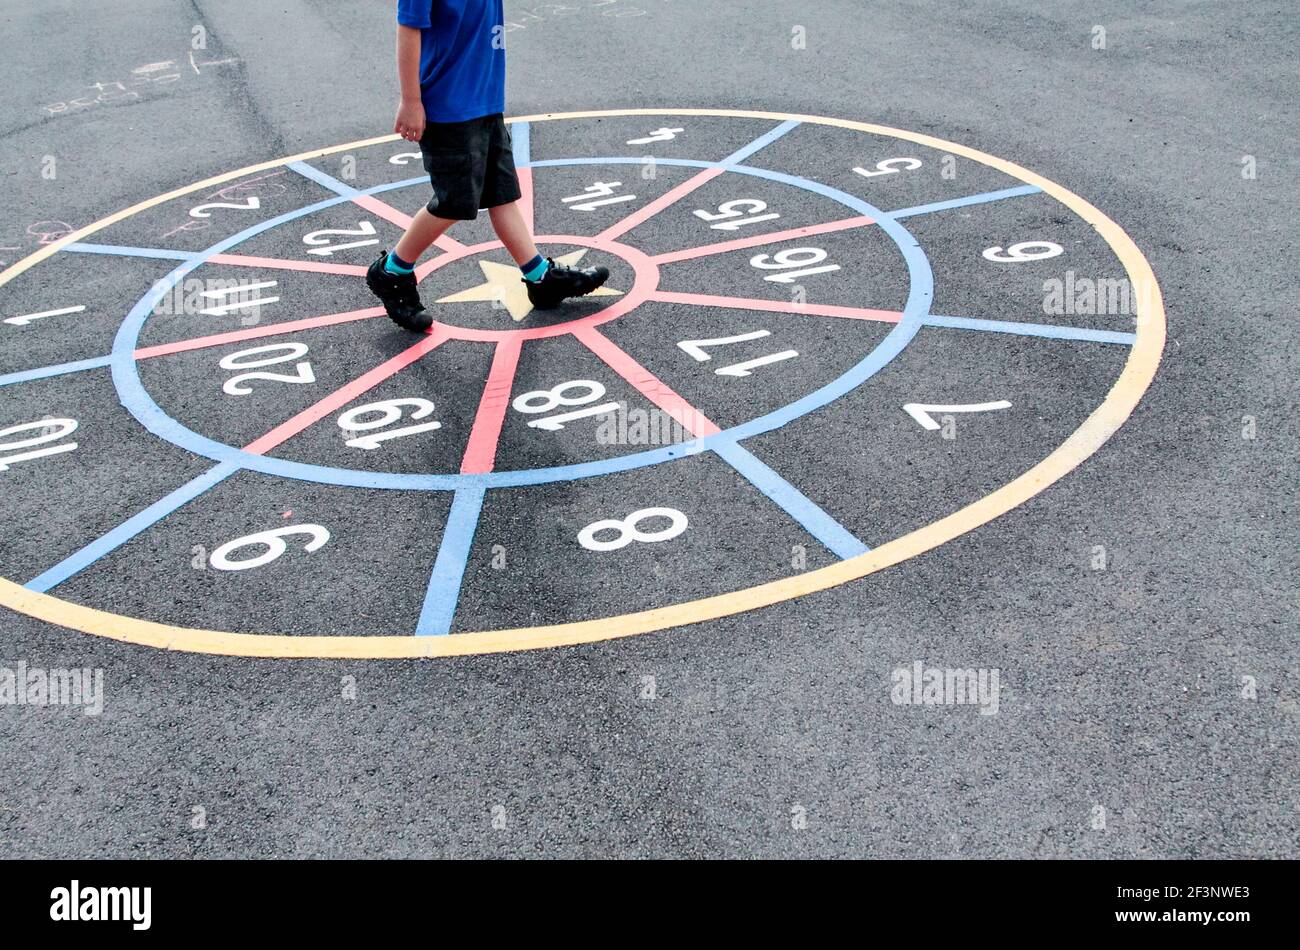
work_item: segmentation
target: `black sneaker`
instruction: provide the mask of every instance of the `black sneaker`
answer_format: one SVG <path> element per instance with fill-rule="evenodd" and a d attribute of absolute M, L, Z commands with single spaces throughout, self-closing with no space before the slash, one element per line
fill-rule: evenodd
<path fill-rule="evenodd" d="M 609 278 L 609 270 L 602 266 L 578 269 L 559 264 L 548 258 L 549 269 L 540 281 L 525 281 L 530 302 L 537 309 L 551 309 L 557 306 L 566 298 L 585 295 L 600 287 Z"/>
<path fill-rule="evenodd" d="M 414 274 L 399 275 L 391 273 L 385 268 L 388 252 L 384 251 L 368 269 L 366 279 L 368 287 L 380 300 L 390 318 L 402 328 L 414 332 L 426 332 L 434 322 L 421 303 Z"/>

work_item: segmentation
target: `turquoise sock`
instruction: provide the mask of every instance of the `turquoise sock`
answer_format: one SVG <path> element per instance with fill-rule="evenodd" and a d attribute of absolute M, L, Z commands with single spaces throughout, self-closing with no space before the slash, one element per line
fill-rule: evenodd
<path fill-rule="evenodd" d="M 529 282 L 536 282 L 541 280 L 545 275 L 549 269 L 549 262 L 539 254 L 526 264 L 519 266 L 525 280 Z"/>
<path fill-rule="evenodd" d="M 385 266 L 385 270 L 390 273 L 401 276 L 413 273 L 414 267 L 413 263 L 408 263 L 400 259 L 396 254 L 390 252 L 386 255 Z"/>

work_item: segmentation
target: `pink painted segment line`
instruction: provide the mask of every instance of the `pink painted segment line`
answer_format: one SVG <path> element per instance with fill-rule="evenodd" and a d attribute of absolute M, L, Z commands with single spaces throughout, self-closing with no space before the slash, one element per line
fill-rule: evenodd
<path fill-rule="evenodd" d="M 666 412 L 696 438 L 712 435 L 722 430 L 716 425 L 592 325 L 583 325 L 575 328 L 572 334 L 658 408 Z"/>
<path fill-rule="evenodd" d="M 697 174 L 603 231 L 597 236 L 596 241 L 613 240 L 641 224 L 714 178 L 723 173 L 724 169 L 719 166 L 702 170 Z"/>
<path fill-rule="evenodd" d="M 192 350 L 218 346 L 247 340 L 296 332 L 301 330 L 340 324 L 382 316 L 386 313 L 381 306 L 335 314 L 315 317 L 178 341 L 134 350 L 133 357 L 137 360 L 162 356 Z"/>
<path fill-rule="evenodd" d="M 461 474 L 482 474 L 493 471 L 499 440 L 515 377 L 523 339 L 518 334 L 502 338 L 496 346 L 492 363 L 462 461 Z"/>
<path fill-rule="evenodd" d="M 391 222 L 404 230 L 410 227 L 412 221 L 411 217 L 372 195 L 357 195 L 351 199 L 355 204 L 377 216 Z"/>
<path fill-rule="evenodd" d="M 875 309 L 827 305 L 804 304 L 782 301 L 663 291 L 653 291 L 647 299 L 668 303 L 673 303 L 822 316 L 896 323 L 901 319 L 901 312 Z"/>
<path fill-rule="evenodd" d="M 534 205 L 533 169 L 529 167 L 518 168 L 516 172 L 521 192 L 519 203 L 520 208 L 527 229 L 531 234 L 534 230 L 535 213 Z"/>
<path fill-rule="evenodd" d="M 657 255 L 650 258 L 657 264 L 664 264 L 724 253 L 735 250 L 866 226 L 876 224 L 875 220 L 866 216 L 857 216 L 837 221 L 717 243 Z"/>
<path fill-rule="evenodd" d="M 301 261 L 231 254 L 217 254 L 208 259 L 207 263 L 215 264 L 320 273 L 329 273 L 353 276 L 364 276 L 367 268 L 362 265 L 353 265 L 305 260 Z"/>
<path fill-rule="evenodd" d="M 447 337 L 435 332 L 307 408 L 244 447 L 243 451 L 259 455 L 266 453 L 322 418 L 335 412 L 374 387 L 416 361 L 445 341 Z"/>
<path fill-rule="evenodd" d="M 405 230 L 409 228 L 413 218 L 374 196 L 361 194 L 350 199 L 358 206 L 392 223 Z M 450 251 L 463 249 L 464 245 L 445 234 L 435 240 L 435 245 L 444 251 Z"/>

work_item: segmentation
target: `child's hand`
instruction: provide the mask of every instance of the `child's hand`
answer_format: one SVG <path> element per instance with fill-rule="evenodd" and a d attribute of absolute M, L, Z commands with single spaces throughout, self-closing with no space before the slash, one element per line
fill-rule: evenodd
<path fill-rule="evenodd" d="M 426 116 L 422 100 L 404 100 L 399 105 L 395 122 L 394 131 L 406 140 L 413 142 L 419 142 L 422 137 L 426 123 Z"/>

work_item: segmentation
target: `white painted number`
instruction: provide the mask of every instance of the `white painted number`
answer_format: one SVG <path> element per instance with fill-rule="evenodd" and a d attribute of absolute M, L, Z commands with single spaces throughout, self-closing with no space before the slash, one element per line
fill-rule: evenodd
<path fill-rule="evenodd" d="M 771 335 L 769 330 L 759 330 L 729 337 L 681 341 L 676 345 L 698 362 L 704 362 L 712 359 L 711 355 L 704 351 L 706 347 L 721 346 L 758 339 Z M 752 370 L 762 366 L 796 357 L 799 353 L 793 349 L 760 357 L 716 369 L 715 374 L 720 375 L 738 377 L 748 377 Z"/>
<path fill-rule="evenodd" d="M 4 323 L 17 326 L 26 326 L 37 320 L 50 317 L 82 312 L 86 310 L 86 305 L 74 306 L 5 318 Z"/>
<path fill-rule="evenodd" d="M 760 254 L 751 259 L 750 264 L 756 268 L 774 270 L 787 270 L 791 268 L 805 268 L 785 274 L 766 275 L 764 279 L 771 282 L 792 283 L 801 278 L 816 274 L 836 271 L 840 269 L 839 265 L 832 264 L 821 267 L 805 267 L 805 265 L 817 264 L 826 259 L 828 252 L 819 248 L 808 247 L 787 249 L 774 255 Z"/>
<path fill-rule="evenodd" d="M 681 128 L 668 128 L 666 127 L 655 130 L 644 137 L 628 140 L 626 144 L 631 145 L 639 145 L 671 140 L 675 139 L 678 134 L 685 130 Z"/>
<path fill-rule="evenodd" d="M 308 353 L 308 345 L 300 343 L 286 343 L 251 348 L 223 357 L 218 365 L 224 370 L 249 369 L 293 361 Z M 260 372 L 248 372 L 233 376 L 223 384 L 223 391 L 230 395 L 243 395 L 251 393 L 251 388 L 241 385 L 249 380 L 261 379 L 296 384 L 306 384 L 316 382 L 310 362 L 299 362 L 295 368 L 295 375 Z M 246 358 L 275 351 L 287 351 L 278 356 L 252 360 Z"/>
<path fill-rule="evenodd" d="M 288 546 L 283 538 L 296 535 L 307 535 L 311 538 L 303 546 L 304 551 L 310 553 L 320 549 L 330 538 L 330 532 L 322 526 L 314 524 L 302 524 L 263 531 L 235 539 L 220 546 L 213 551 L 210 558 L 210 564 L 214 569 L 226 571 L 238 571 L 256 568 L 276 560 L 286 552 Z M 229 556 L 242 547 L 263 546 L 267 549 L 254 557 L 238 560 Z"/>
<path fill-rule="evenodd" d="M 375 227 L 370 221 L 358 221 L 358 229 L 323 229 L 311 232 L 303 237 L 303 243 L 314 246 L 307 253 L 320 256 L 329 256 L 339 251 L 378 244 Z M 369 239 L 337 244 L 332 243 L 330 235 L 340 235 L 352 237 L 364 237 Z"/>
<path fill-rule="evenodd" d="M 79 424 L 76 420 L 67 418 L 41 420 L 13 426 L 0 431 L 0 452 L 5 453 L 61 440 L 76 430 Z M 14 464 L 21 462 L 74 450 L 78 447 L 76 441 L 12 455 L 0 454 L 0 473 L 5 471 Z M 3 441 L 6 437 L 28 430 L 40 430 L 40 435 L 12 442 Z"/>
<path fill-rule="evenodd" d="M 977 404 L 951 405 L 933 405 L 910 403 L 903 406 L 905 411 L 926 430 L 933 431 L 941 428 L 941 424 L 932 417 L 931 413 L 972 413 L 990 411 L 1011 408 L 1011 402 L 1004 400 Z"/>
<path fill-rule="evenodd" d="M 564 406 L 576 406 L 594 402 L 602 398 L 606 391 L 601 383 L 589 380 L 572 380 L 558 385 L 549 390 L 540 390 L 522 394 L 513 401 L 512 405 L 517 411 L 527 414 L 547 413 Z M 564 423 L 585 417 L 617 411 L 620 406 L 616 401 L 570 412 L 530 421 L 528 426 L 556 432 L 564 427 Z M 575 388 L 586 388 L 586 394 L 580 397 L 565 397 L 564 392 Z"/>
<path fill-rule="evenodd" d="M 655 543 L 671 540 L 684 532 L 688 525 L 688 519 L 680 510 L 666 507 L 650 507 L 633 512 L 624 519 L 606 519 L 595 522 L 582 529 L 578 535 L 579 544 L 587 550 L 603 552 L 621 549 L 634 541 L 642 543 Z M 643 520 L 656 519 L 668 519 L 669 525 L 657 531 L 642 531 L 638 526 Z M 617 536 L 609 540 L 600 540 L 596 536 L 599 532 L 617 531 Z"/>
<path fill-rule="evenodd" d="M 385 400 L 357 407 L 342 414 L 337 421 L 340 428 L 346 431 L 366 431 L 390 426 L 402 418 L 404 406 L 412 409 L 411 418 L 415 420 L 423 419 L 432 413 L 435 407 L 433 402 L 419 397 L 408 397 Z M 442 424 L 436 420 L 418 425 L 407 426 L 387 432 L 351 438 L 346 441 L 345 445 L 365 450 L 379 449 L 382 442 L 440 428 Z M 380 413 L 380 418 L 365 420 L 360 418 L 369 413 Z"/>
<path fill-rule="evenodd" d="M 201 296 L 208 300 L 225 301 L 232 297 L 236 298 L 233 302 L 220 304 L 202 309 L 198 312 L 204 315 L 222 316 L 240 309 L 256 308 L 280 301 L 280 296 L 262 297 L 249 297 L 242 299 L 252 292 L 277 286 L 277 282 L 273 280 L 202 291 Z"/>
<path fill-rule="evenodd" d="M 397 154 L 389 158 L 390 163 L 396 165 L 404 165 L 408 164 L 412 161 L 422 159 L 422 153 L 418 152 L 407 152 Z"/>
<path fill-rule="evenodd" d="M 563 198 L 563 202 L 569 205 L 571 210 L 584 211 L 593 211 L 602 206 L 610 204 L 634 200 L 636 196 L 632 194 L 616 195 L 615 189 L 622 186 L 622 182 L 617 181 L 609 182 L 598 181 L 584 189 L 583 193 Z"/>
<path fill-rule="evenodd" d="M 875 177 L 898 173 L 905 170 L 912 170 L 922 167 L 922 161 L 914 158 L 894 158 L 877 162 L 875 170 L 870 171 L 860 167 L 855 167 L 852 171 L 864 177 Z"/>
<path fill-rule="evenodd" d="M 1005 249 L 1001 246 L 994 246 L 983 250 L 983 257 L 990 261 L 1003 263 L 1022 262 L 1052 258 L 1063 253 L 1063 247 L 1053 242 L 1047 241 L 1026 241 L 1011 245 Z"/>
<path fill-rule="evenodd" d="M 701 209 L 695 210 L 693 214 L 703 220 L 717 223 L 710 224 L 711 229 L 734 231 L 745 225 L 780 218 L 777 212 L 762 214 L 767 208 L 766 203 L 755 199 L 736 199 L 719 204 L 717 213 Z"/>

